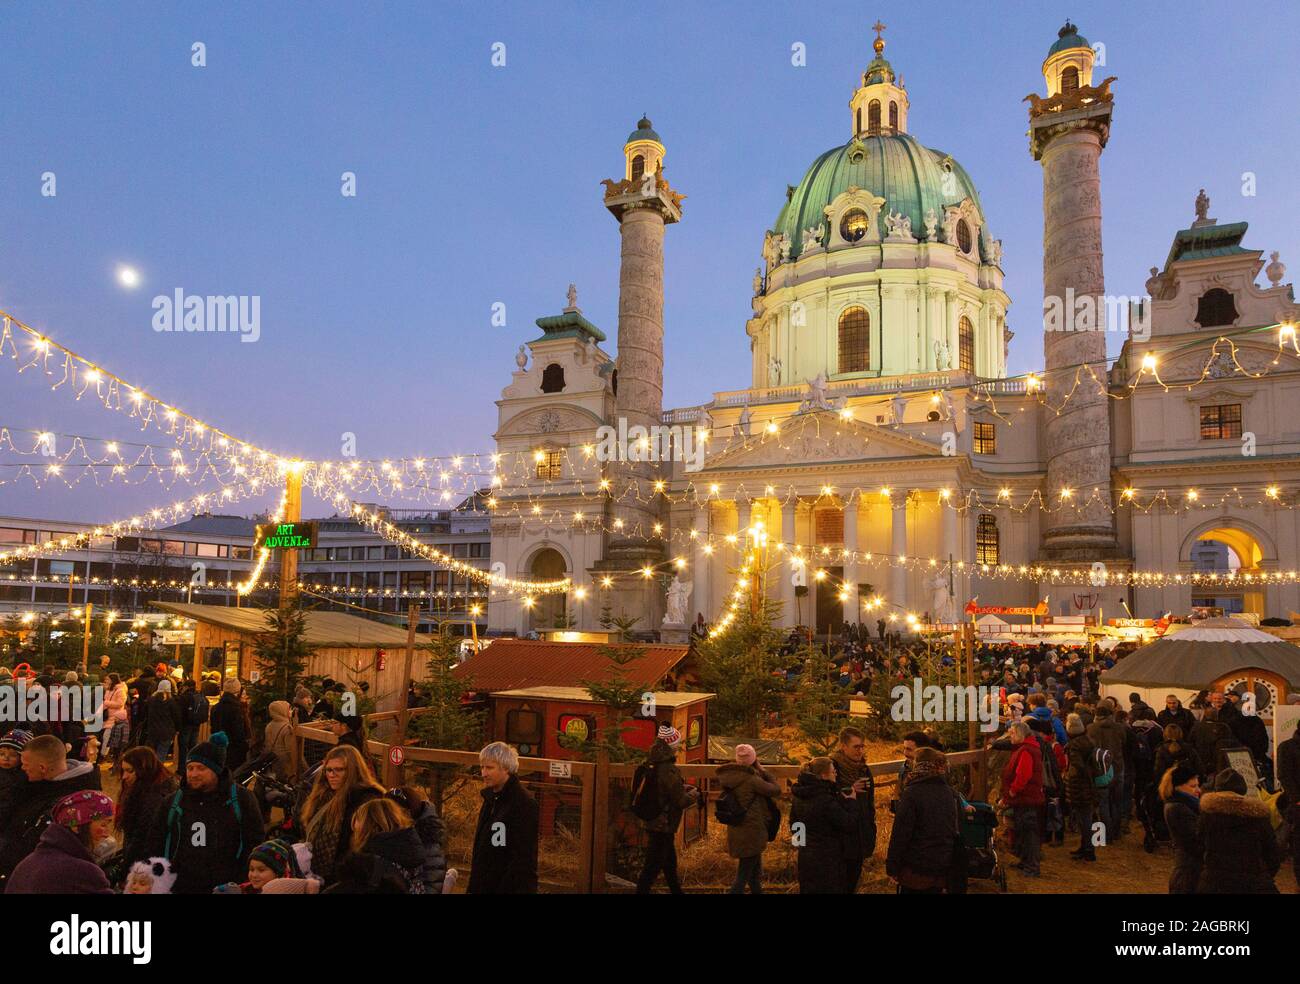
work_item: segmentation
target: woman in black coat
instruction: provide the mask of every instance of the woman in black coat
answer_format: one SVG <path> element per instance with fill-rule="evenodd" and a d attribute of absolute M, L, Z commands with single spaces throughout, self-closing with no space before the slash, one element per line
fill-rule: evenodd
<path fill-rule="evenodd" d="M 1174 863 L 1169 882 L 1169 894 L 1195 894 L 1202 867 L 1203 847 L 1198 832 L 1200 790 L 1198 769 L 1181 763 L 1164 773 L 1160 780 L 1159 793 L 1164 803 L 1163 816 L 1171 837 L 1174 849 Z"/>
<path fill-rule="evenodd" d="M 223 694 L 216 704 L 212 707 L 210 715 L 210 728 L 212 733 L 224 732 L 229 739 L 227 765 L 232 773 L 238 770 L 248 757 L 250 733 L 245 712 L 240 697 L 242 686 L 237 678 L 231 676 L 223 683 Z"/>
<path fill-rule="evenodd" d="M 886 859 L 886 873 L 898 883 L 900 894 L 938 894 L 943 892 L 950 881 L 959 832 L 958 823 L 958 800 L 948 780 L 946 757 L 934 748 L 922 748 L 917 751 L 898 804 Z"/>
<path fill-rule="evenodd" d="M 352 848 L 354 852 L 374 855 L 387 861 L 398 868 L 406 880 L 409 894 L 441 894 L 445 871 L 445 861 L 440 842 L 435 838 L 431 844 L 423 838 L 409 811 L 395 797 L 387 796 L 368 801 L 356 811 L 352 824 Z M 421 802 L 421 810 L 432 810 L 428 802 Z"/>
<path fill-rule="evenodd" d="M 174 741 L 183 724 L 183 705 L 172 695 L 172 681 L 165 678 L 160 680 L 154 694 L 148 699 L 145 710 L 145 724 L 142 744 L 152 749 L 162 761 L 172 756 Z"/>
<path fill-rule="evenodd" d="M 151 825 L 164 799 L 173 794 L 178 786 L 178 779 L 169 772 L 155 752 L 149 747 L 139 746 L 124 753 L 119 763 L 122 783 L 114 818 L 115 829 L 121 841 L 122 864 L 126 868 L 138 861 L 147 860 L 149 856 L 148 841 Z"/>
<path fill-rule="evenodd" d="M 1278 890 L 1273 880 L 1281 864 L 1281 852 L 1270 821 L 1267 807 L 1256 795 L 1248 795 L 1245 779 L 1234 770 L 1224 769 L 1215 776 L 1215 792 L 1202 795 L 1197 828 L 1204 851 L 1204 859 L 1198 885 L 1198 894 L 1276 894 Z"/>
<path fill-rule="evenodd" d="M 842 795 L 837 788 L 835 766 L 830 758 L 820 757 L 812 760 L 804 771 L 800 773 L 791 791 L 792 803 L 790 814 L 791 831 L 798 849 L 797 868 L 800 894 L 841 894 L 847 891 L 844 847 L 846 836 L 857 829 L 859 819 L 855 793 L 849 796 Z"/>

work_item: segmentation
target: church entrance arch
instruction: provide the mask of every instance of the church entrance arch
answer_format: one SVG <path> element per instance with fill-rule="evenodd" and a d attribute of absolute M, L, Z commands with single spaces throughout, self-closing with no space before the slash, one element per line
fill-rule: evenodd
<path fill-rule="evenodd" d="M 537 595 L 534 605 L 528 610 L 527 629 L 533 631 L 568 628 L 567 607 L 567 594 L 560 592 Z M 568 576 L 567 563 L 563 555 L 553 548 L 545 547 L 535 553 L 529 564 L 528 573 L 533 580 L 557 580 Z"/>
<path fill-rule="evenodd" d="M 1184 544 L 1180 560 L 1190 564 L 1193 573 L 1239 574 L 1261 572 L 1264 560 L 1270 555 L 1260 533 L 1238 523 L 1230 521 L 1225 523 L 1211 523 L 1192 534 Z M 1259 586 L 1212 584 L 1200 583 L 1192 588 L 1192 607 L 1222 608 L 1224 614 L 1249 613 L 1265 616 L 1265 591 Z"/>

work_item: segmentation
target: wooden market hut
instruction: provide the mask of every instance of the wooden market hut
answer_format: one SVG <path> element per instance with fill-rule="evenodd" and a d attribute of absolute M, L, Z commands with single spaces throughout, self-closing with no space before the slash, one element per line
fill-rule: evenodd
<path fill-rule="evenodd" d="M 304 640 L 314 648 L 306 673 L 335 679 L 345 684 L 366 681 L 379 711 L 395 709 L 402 689 L 407 629 L 339 612 L 306 611 Z M 194 623 L 192 664 L 196 680 L 203 672 L 218 671 L 223 679 L 232 674 L 246 681 L 257 668 L 254 655 L 258 637 L 267 634 L 266 609 L 165 602 L 154 602 L 154 607 Z M 422 680 L 426 669 L 424 661 L 417 656 L 413 663 L 413 678 Z"/>

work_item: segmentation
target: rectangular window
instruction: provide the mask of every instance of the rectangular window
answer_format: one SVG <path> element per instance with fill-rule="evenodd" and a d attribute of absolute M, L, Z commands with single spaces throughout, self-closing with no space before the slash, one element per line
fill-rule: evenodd
<path fill-rule="evenodd" d="M 488 544 L 478 543 L 471 543 L 469 546 L 469 557 L 474 558 L 485 556 L 483 549 Z"/>
<path fill-rule="evenodd" d="M 195 545 L 197 556 L 202 557 L 214 558 L 222 555 L 219 551 L 218 545 L 214 544 L 200 543 Z"/>
<path fill-rule="evenodd" d="M 996 454 L 996 446 L 995 424 L 990 422 L 975 422 L 973 435 L 974 445 L 974 454 Z"/>
<path fill-rule="evenodd" d="M 542 715 L 537 711 L 517 709 L 507 711 L 506 717 L 505 736 L 506 742 L 514 744 L 540 745 L 542 738 Z"/>
<path fill-rule="evenodd" d="M 999 564 L 999 533 L 995 516 L 985 514 L 978 517 L 976 535 L 976 563 L 983 565 L 995 566 Z"/>
<path fill-rule="evenodd" d="M 536 479 L 546 481 L 555 481 L 561 479 L 562 469 L 563 452 L 559 450 L 540 452 L 542 456 L 537 462 Z"/>
<path fill-rule="evenodd" d="M 1240 404 L 1228 404 L 1226 405 L 1212 405 L 1200 407 L 1200 435 L 1202 440 L 1238 439 L 1242 437 L 1242 413 Z"/>
<path fill-rule="evenodd" d="M 351 548 L 351 561 L 361 561 L 366 559 L 366 548 L 363 546 L 355 546 Z"/>

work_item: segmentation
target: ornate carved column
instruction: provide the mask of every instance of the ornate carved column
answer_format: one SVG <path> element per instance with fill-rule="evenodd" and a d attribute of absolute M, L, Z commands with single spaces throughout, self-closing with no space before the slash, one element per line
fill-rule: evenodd
<path fill-rule="evenodd" d="M 1047 515 L 1043 551 L 1050 560 L 1088 562 L 1115 556 L 1118 551 L 1111 507 L 1111 440 L 1108 395 L 1093 379 L 1093 373 L 1105 385 L 1107 369 L 1099 159 L 1109 136 L 1112 103 L 1108 95 L 1085 102 L 1068 94 L 1055 94 L 1061 108 L 1032 108 L 1030 123 L 1031 154 L 1043 167 L 1044 251 L 1044 312 L 1057 316 L 1044 318 L 1045 389 L 1047 401 L 1056 407 L 1073 391 L 1060 413 L 1046 413 L 1047 478 L 1043 496 L 1056 506 L 1063 488 L 1074 490 L 1076 502 L 1088 502 L 1097 488 L 1103 494 L 1083 509 L 1059 509 Z M 1092 319 L 1080 316 L 1091 307 Z"/>
<path fill-rule="evenodd" d="M 792 552 L 787 550 L 784 555 L 786 559 L 781 568 L 779 598 L 782 604 L 783 624 L 792 627 L 798 623 L 797 612 L 797 600 L 792 577 L 795 571 L 794 565 L 788 559 Z M 786 500 L 782 505 L 780 539 L 787 547 L 791 547 L 797 543 L 796 525 L 798 498 Z"/>

